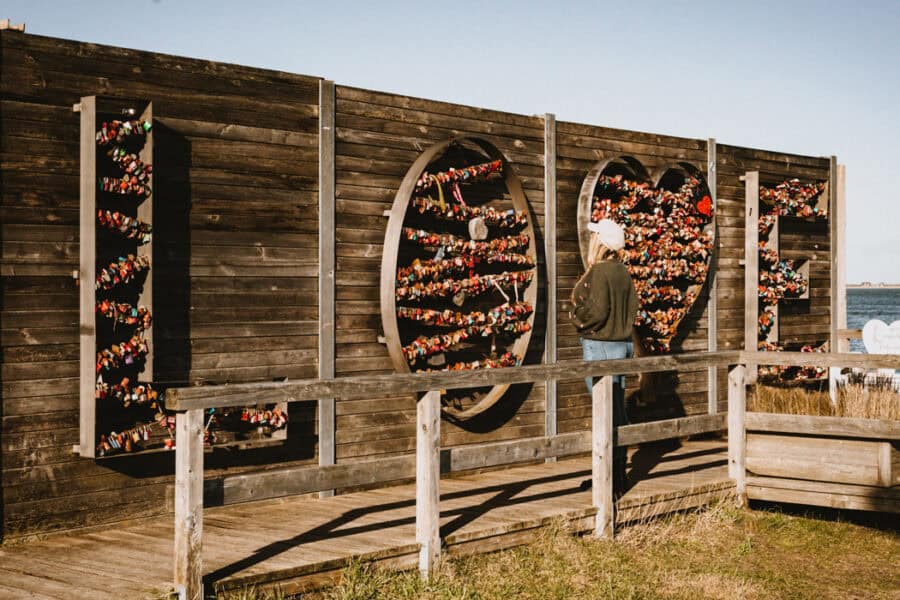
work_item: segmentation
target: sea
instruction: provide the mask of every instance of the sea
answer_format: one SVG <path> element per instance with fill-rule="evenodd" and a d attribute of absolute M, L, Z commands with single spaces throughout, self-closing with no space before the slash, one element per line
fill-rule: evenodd
<path fill-rule="evenodd" d="M 847 290 L 847 325 L 849 329 L 862 329 L 866 322 L 873 319 L 879 319 L 888 324 L 900 320 L 900 288 L 853 288 Z M 850 340 L 851 352 L 865 352 L 862 340 Z"/>

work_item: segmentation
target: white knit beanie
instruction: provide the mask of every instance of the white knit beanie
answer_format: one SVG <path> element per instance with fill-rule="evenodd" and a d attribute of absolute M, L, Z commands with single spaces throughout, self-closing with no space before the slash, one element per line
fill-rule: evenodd
<path fill-rule="evenodd" d="M 617 223 L 609 219 L 603 219 L 597 222 L 592 222 L 588 223 L 588 229 L 598 235 L 602 243 L 612 250 L 617 251 L 622 249 L 625 245 L 624 229 Z"/>

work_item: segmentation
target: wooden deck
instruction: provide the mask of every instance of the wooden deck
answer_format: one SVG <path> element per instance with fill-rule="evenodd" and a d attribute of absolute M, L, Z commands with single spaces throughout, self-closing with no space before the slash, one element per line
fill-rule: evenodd
<path fill-rule="evenodd" d="M 289 592 L 319 586 L 333 578 L 352 556 L 377 562 L 386 567 L 410 568 L 416 565 L 418 550 L 415 540 L 415 486 L 404 485 L 322 499 L 294 498 L 205 509 L 204 514 L 204 568 L 207 590 L 276 583 Z M 40 541 L 0 549 L 0 598 L 82 598 L 163 597 L 172 586 L 173 520 L 167 516 L 144 524 L 109 528 L 102 531 L 56 536 Z M 580 458 L 441 480 L 441 535 L 451 556 L 492 551 L 528 542 L 539 528 L 560 517 L 578 532 L 593 528 L 590 491 L 582 488 L 590 476 L 590 458 Z M 630 479 L 635 482 L 618 503 L 617 520 L 621 523 L 700 505 L 733 494 L 733 485 L 727 474 L 726 444 L 719 441 L 691 441 L 678 448 L 659 446 L 642 447 L 630 455 Z"/>

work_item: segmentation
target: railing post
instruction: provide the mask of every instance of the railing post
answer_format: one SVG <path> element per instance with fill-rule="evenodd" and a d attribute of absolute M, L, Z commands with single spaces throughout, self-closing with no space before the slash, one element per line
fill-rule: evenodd
<path fill-rule="evenodd" d="M 735 482 L 738 506 L 746 506 L 746 380 L 747 368 L 740 364 L 733 367 L 729 373 L 728 384 L 728 441 L 729 475 Z"/>
<path fill-rule="evenodd" d="M 594 532 L 595 537 L 612 539 L 614 535 L 614 504 L 612 470 L 613 472 L 613 380 L 611 376 L 604 376 L 594 383 L 592 391 L 592 502 L 597 511 Z"/>
<path fill-rule="evenodd" d="M 419 567 L 421 575 L 425 578 L 429 578 L 440 559 L 441 543 L 439 530 L 440 514 L 439 500 L 440 496 L 439 484 L 440 472 L 440 391 L 429 391 L 417 403 L 416 470 L 416 540 L 420 544 Z"/>
<path fill-rule="evenodd" d="M 178 413 L 176 418 L 175 481 L 174 585 L 179 600 L 203 600 L 202 571 L 203 477 L 203 411 L 198 409 Z"/>

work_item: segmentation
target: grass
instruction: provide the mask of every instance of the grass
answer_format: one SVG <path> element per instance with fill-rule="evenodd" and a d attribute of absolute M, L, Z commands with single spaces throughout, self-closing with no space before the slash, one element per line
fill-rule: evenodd
<path fill-rule="evenodd" d="M 789 598 L 793 599 L 900 598 L 900 537 L 897 532 L 840 521 L 768 511 L 744 511 L 722 504 L 704 511 L 676 515 L 624 529 L 613 542 L 576 537 L 560 526 L 545 529 L 534 544 L 520 548 L 445 562 L 433 580 L 423 583 L 416 572 L 389 572 L 356 563 L 344 571 L 334 588 L 302 596 L 311 600 L 340 600 L 421 599 L 427 600 L 554 599 L 644 599 L 657 598 L 690 600 L 743 598 L 750 599 Z M 229 600 L 264 598 L 234 595 Z"/>
<path fill-rule="evenodd" d="M 834 416 L 894 420 L 900 420 L 900 393 L 894 389 L 890 378 L 877 378 L 866 383 L 861 377 L 851 375 L 847 384 L 838 385 L 837 403 L 832 404 L 828 392 L 804 389 L 803 387 L 782 387 L 763 385 L 757 385 L 748 399 L 747 409 L 752 411 L 788 414 Z"/>

